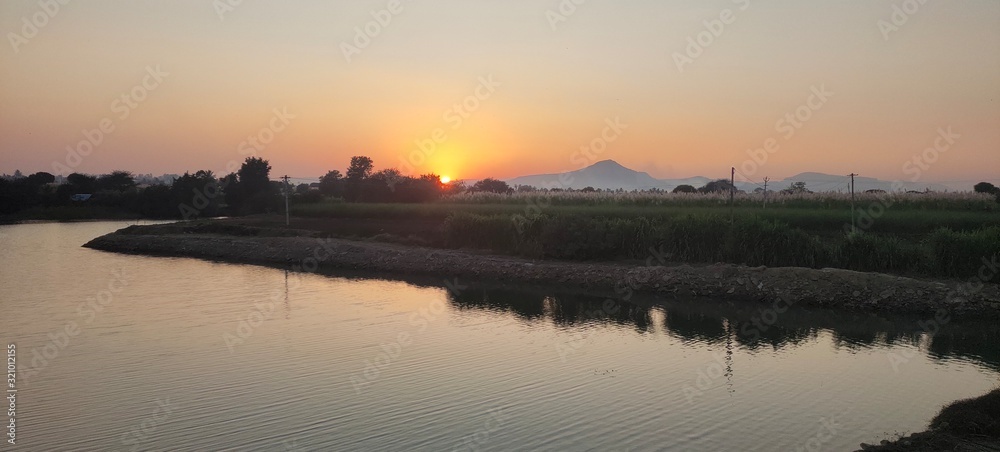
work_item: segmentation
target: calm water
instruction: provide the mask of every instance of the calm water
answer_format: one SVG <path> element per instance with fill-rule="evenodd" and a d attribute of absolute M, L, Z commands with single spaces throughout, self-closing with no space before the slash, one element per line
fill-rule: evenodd
<path fill-rule="evenodd" d="M 896 321 L 829 311 L 794 309 L 780 315 L 773 326 L 752 327 L 760 306 L 698 303 L 659 305 L 645 298 L 630 304 L 563 294 L 558 288 L 517 291 L 510 288 L 483 288 L 465 280 L 447 289 L 442 278 L 420 283 L 292 273 L 279 269 L 182 259 L 128 256 L 83 249 L 80 244 L 127 224 L 100 223 L 0 226 L 0 341 L 17 344 L 19 371 L 17 450 L 743 450 L 850 450 L 893 433 L 923 430 L 944 403 L 985 393 L 997 384 L 1000 365 L 999 334 L 988 325 L 952 325 L 934 338 L 921 334 L 915 318 Z"/>

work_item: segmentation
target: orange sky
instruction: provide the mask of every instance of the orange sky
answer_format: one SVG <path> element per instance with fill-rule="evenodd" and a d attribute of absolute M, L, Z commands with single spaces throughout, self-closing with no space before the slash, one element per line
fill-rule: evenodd
<path fill-rule="evenodd" d="M 856 2 L 640 0 L 617 2 L 591 0 L 568 10 L 571 0 L 531 1 L 249 1 L 219 10 L 227 1 L 174 0 L 131 2 L 89 1 L 44 8 L 36 1 L 0 1 L 0 29 L 7 38 L 0 57 L 0 173 L 68 170 L 95 173 L 118 169 L 157 174 L 210 169 L 219 173 L 251 153 L 269 159 L 276 174 L 315 178 L 333 168 L 343 171 L 352 155 L 369 155 L 379 168 L 396 167 L 411 173 L 436 172 L 458 178 L 506 177 L 571 170 L 607 158 L 658 177 L 726 176 L 730 166 L 753 168 L 751 178 L 781 178 L 808 171 L 909 180 L 918 172 L 922 181 L 998 180 L 1000 153 L 1000 1 L 931 2 L 913 9 L 913 0 Z M 761 147 L 771 138 L 778 147 L 764 162 L 746 166 L 749 149 Z M 950 128 L 957 137 L 943 149 L 930 151 L 940 130 Z M 808 119 L 791 136 L 784 117 L 797 112 Z M 831 94 L 824 102 L 810 95 L 821 88 Z M 604 128 L 616 119 L 624 125 L 611 134 Z M 255 146 L 246 141 L 252 135 L 266 142 Z"/>

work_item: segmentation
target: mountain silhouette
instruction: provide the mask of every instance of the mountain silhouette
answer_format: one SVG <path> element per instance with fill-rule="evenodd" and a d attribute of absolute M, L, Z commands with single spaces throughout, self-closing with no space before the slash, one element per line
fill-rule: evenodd
<path fill-rule="evenodd" d="M 568 172 L 522 176 L 506 180 L 511 186 L 528 185 L 538 188 L 581 189 L 588 187 L 610 190 L 647 190 L 655 188 L 670 191 L 680 185 L 691 185 L 697 188 L 717 179 L 728 179 L 729 173 L 716 178 L 700 176 L 682 179 L 657 179 L 647 173 L 630 169 L 613 160 L 602 160 L 582 169 Z M 769 190 L 779 191 L 796 182 L 805 182 L 808 189 L 817 192 L 850 192 L 850 177 L 845 175 L 833 175 L 816 172 L 804 172 L 799 174 L 779 180 L 772 179 L 767 186 Z M 950 187 L 934 183 L 885 181 L 867 177 L 855 177 L 855 191 L 860 192 L 868 190 L 884 190 L 947 191 Z M 750 182 L 738 177 L 736 183 L 738 190 L 752 191 L 762 186 L 763 180 Z"/>

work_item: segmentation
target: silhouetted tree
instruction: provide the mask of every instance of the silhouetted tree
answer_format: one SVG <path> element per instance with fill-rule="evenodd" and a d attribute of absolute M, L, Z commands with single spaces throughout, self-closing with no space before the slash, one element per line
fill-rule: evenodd
<path fill-rule="evenodd" d="M 697 190 L 702 193 L 719 193 L 723 192 L 728 193 L 732 189 L 732 185 L 730 181 L 725 179 L 720 179 L 715 181 L 710 182 L 703 187 Z"/>
<path fill-rule="evenodd" d="M 171 186 L 160 184 L 154 184 L 143 189 L 139 192 L 136 204 L 136 211 L 144 217 L 153 218 L 176 218 L 179 212 L 174 198 L 171 191 Z"/>
<path fill-rule="evenodd" d="M 77 173 L 69 174 L 66 179 L 71 188 L 77 193 L 87 194 L 96 191 L 97 183 L 97 178 L 89 175 Z"/>
<path fill-rule="evenodd" d="M 351 159 L 350 165 L 347 171 L 347 179 L 359 181 L 367 178 L 371 176 L 374 166 L 371 158 L 364 156 L 356 156 Z"/>
<path fill-rule="evenodd" d="M 320 179 L 319 191 L 324 195 L 338 197 L 343 195 L 343 178 L 341 174 L 338 170 L 332 170 L 322 177 Z"/>
<path fill-rule="evenodd" d="M 218 181 L 212 171 L 199 170 L 194 175 L 187 173 L 174 180 L 170 188 L 171 204 L 178 213 L 186 219 L 198 217 L 214 217 L 220 214 L 220 205 L 223 197 L 221 193 L 222 189 Z"/>
<path fill-rule="evenodd" d="M 116 170 L 108 174 L 98 177 L 96 183 L 97 190 L 107 190 L 111 191 L 122 192 L 136 188 L 136 186 L 133 175 L 127 171 Z"/>
<path fill-rule="evenodd" d="M 232 201 L 231 207 L 237 214 L 255 214 L 277 209 L 280 203 L 276 196 L 278 189 L 270 180 L 269 175 L 271 168 L 268 161 L 261 158 L 248 157 L 242 165 L 236 176 L 236 182 L 228 181 L 224 184 L 227 193 L 231 190 L 235 191 L 237 195 L 225 197 L 228 204 Z"/>
<path fill-rule="evenodd" d="M 348 200 L 354 202 L 363 200 L 364 196 L 365 181 L 370 177 L 374 166 L 371 158 L 364 156 L 356 156 L 351 159 L 350 165 L 347 171 L 346 185 L 346 189 L 345 193 Z"/>
<path fill-rule="evenodd" d="M 240 169 L 237 173 L 240 187 L 244 194 L 249 198 L 261 192 L 269 191 L 271 186 L 269 175 L 271 168 L 268 161 L 261 158 L 253 157 L 248 157 L 242 165 Z"/>
<path fill-rule="evenodd" d="M 514 192 L 507 183 L 503 181 L 491 178 L 486 178 L 474 184 L 469 190 L 472 192 L 488 192 L 505 194 Z"/>
<path fill-rule="evenodd" d="M 38 172 L 31 175 L 27 176 L 26 183 L 32 186 L 38 187 L 55 182 L 55 176 L 49 173 L 45 172 Z"/>
<path fill-rule="evenodd" d="M 696 188 L 690 185 L 679 185 L 671 192 L 676 193 L 697 193 L 698 191 Z"/>
<path fill-rule="evenodd" d="M 789 194 L 794 194 L 813 193 L 806 188 L 806 182 L 794 182 L 787 188 L 781 191 L 782 193 Z"/>
<path fill-rule="evenodd" d="M 974 186 L 974 192 L 979 193 L 996 194 L 1000 192 L 1000 188 L 999 188 L 988 182 L 980 182 Z"/>

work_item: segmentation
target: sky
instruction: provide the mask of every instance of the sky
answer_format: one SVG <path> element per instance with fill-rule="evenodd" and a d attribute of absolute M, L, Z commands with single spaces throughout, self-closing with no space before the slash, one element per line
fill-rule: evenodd
<path fill-rule="evenodd" d="M 156 175 L 206 169 L 225 175 L 249 155 L 268 159 L 274 176 L 317 177 L 333 169 L 344 171 L 352 155 L 369 155 L 378 169 L 395 167 L 407 174 L 435 173 L 457 179 L 501 178 L 576 170 L 606 158 L 659 178 L 724 177 L 736 166 L 743 180 L 778 179 L 809 171 L 895 180 L 970 183 L 1000 179 L 1000 0 L 925 1 L 681 0 L 196 0 L 124 1 L 2 0 L 0 12 L 0 172 L 104 173 L 117 169 Z"/>

